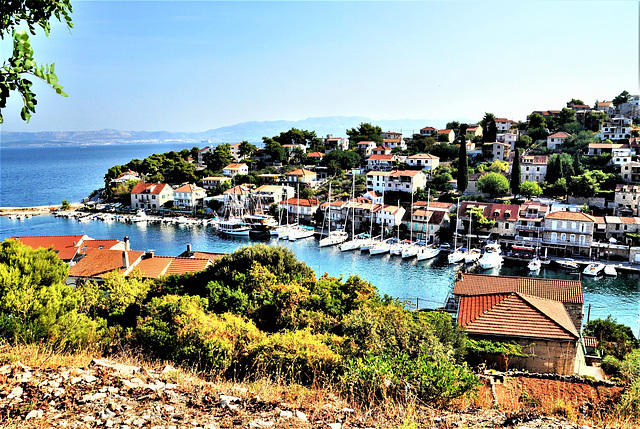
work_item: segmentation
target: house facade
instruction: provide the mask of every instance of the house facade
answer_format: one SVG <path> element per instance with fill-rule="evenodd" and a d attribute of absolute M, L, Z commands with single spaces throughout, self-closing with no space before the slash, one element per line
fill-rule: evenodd
<path fill-rule="evenodd" d="M 386 171 L 390 171 L 394 167 L 397 160 L 398 160 L 397 156 L 393 154 L 383 155 L 371 154 L 367 160 L 367 166 L 368 170 Z"/>
<path fill-rule="evenodd" d="M 220 185 L 224 183 L 231 182 L 233 178 L 229 177 L 211 176 L 210 177 L 206 177 L 202 179 L 202 186 L 203 188 L 208 190 L 217 188 Z"/>
<path fill-rule="evenodd" d="M 356 144 L 357 150 L 365 157 L 370 156 L 373 152 L 373 151 L 376 147 L 376 146 L 375 142 L 371 141 L 361 141 Z"/>
<path fill-rule="evenodd" d="M 447 140 L 450 144 L 451 143 L 455 140 L 455 133 L 453 130 L 447 129 L 443 129 L 445 130 L 438 130 L 437 133 L 438 138 L 440 139 L 440 136 L 445 136 L 446 142 Z"/>
<path fill-rule="evenodd" d="M 511 145 L 508 143 L 495 142 L 491 143 L 492 149 L 492 156 L 493 161 L 508 161 L 511 150 Z"/>
<path fill-rule="evenodd" d="M 637 216 L 639 215 L 640 197 L 640 185 L 617 184 L 614 196 L 614 202 L 616 209 L 616 214 L 619 215 L 624 215 L 622 214 Z"/>
<path fill-rule="evenodd" d="M 321 139 L 323 144 L 325 148 L 325 153 L 328 153 L 334 150 L 349 150 L 349 139 L 341 137 L 335 137 L 331 134 L 328 134 L 327 136 Z"/>
<path fill-rule="evenodd" d="M 169 185 L 165 184 L 139 183 L 131 190 L 131 208 L 154 209 L 158 209 L 165 205 L 165 204 L 174 200 L 174 191 Z"/>
<path fill-rule="evenodd" d="M 608 139 L 614 141 L 622 139 L 627 139 L 631 138 L 631 132 L 632 120 L 628 117 L 616 117 L 608 121 L 603 124 L 599 133 L 599 137 L 605 140 Z"/>
<path fill-rule="evenodd" d="M 558 251 L 557 253 L 566 253 L 579 254 L 585 256 L 591 256 L 591 244 L 593 240 L 595 221 L 593 217 L 587 214 L 579 212 L 561 211 L 549 213 L 545 218 L 544 222 L 543 243 L 551 249 Z"/>
<path fill-rule="evenodd" d="M 434 170 L 438 167 L 439 163 L 439 157 L 429 154 L 423 153 L 419 153 L 407 157 L 406 162 L 409 167 L 419 168 L 430 172 Z"/>
<path fill-rule="evenodd" d="M 620 173 L 622 180 L 628 183 L 640 183 L 640 162 L 632 161 L 621 165 L 621 173 Z"/>
<path fill-rule="evenodd" d="M 545 179 L 547 172 L 548 156 L 528 155 L 523 155 L 520 162 L 521 178 L 521 182 L 528 181 L 542 183 Z"/>
<path fill-rule="evenodd" d="M 313 222 L 313 218 L 320 205 L 320 201 L 313 199 L 291 198 L 290 199 L 279 202 L 279 208 L 286 211 L 291 223 L 298 222 L 309 225 Z"/>
<path fill-rule="evenodd" d="M 547 137 L 547 147 L 548 149 L 557 150 L 563 145 L 566 138 L 570 136 L 571 135 L 565 132 L 557 132 L 553 134 L 552 134 Z"/>
<path fill-rule="evenodd" d="M 223 175 L 229 177 L 233 177 L 237 175 L 247 175 L 249 171 L 247 165 L 243 163 L 229 163 L 223 170 Z"/>
<path fill-rule="evenodd" d="M 206 190 L 195 185 L 187 184 L 177 188 L 174 192 L 174 204 L 182 209 L 192 210 L 199 206 L 202 206 L 202 202 L 206 195 Z"/>

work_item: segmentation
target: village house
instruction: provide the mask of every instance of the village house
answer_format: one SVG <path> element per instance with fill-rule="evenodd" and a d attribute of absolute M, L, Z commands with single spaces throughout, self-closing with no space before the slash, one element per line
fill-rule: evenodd
<path fill-rule="evenodd" d="M 300 149 L 302 152 L 306 153 L 306 145 L 300 144 L 283 144 L 282 147 L 287 151 L 287 155 L 288 159 L 291 159 L 296 149 Z"/>
<path fill-rule="evenodd" d="M 596 106 L 596 110 L 598 111 L 602 111 L 610 115 L 614 112 L 613 111 L 614 107 L 612 102 L 610 101 L 608 101 L 603 102 L 598 102 Z"/>
<path fill-rule="evenodd" d="M 303 168 L 299 168 L 285 174 L 285 181 L 287 185 L 294 186 L 302 184 L 303 185 L 313 187 L 317 185 L 317 173 Z"/>
<path fill-rule="evenodd" d="M 319 209 L 323 215 L 323 219 L 322 226 L 325 228 L 330 228 L 331 230 L 344 229 L 348 210 L 347 211 L 348 202 L 341 200 L 334 200 L 330 202 L 324 202 L 320 205 Z"/>
<path fill-rule="evenodd" d="M 629 217 L 605 216 L 605 239 L 607 243 L 611 243 L 610 239 L 612 238 L 619 243 L 626 243 L 627 233 L 636 234 L 640 229 L 640 217 Z"/>
<path fill-rule="evenodd" d="M 168 184 L 139 183 L 131 191 L 131 208 L 152 209 L 158 209 L 162 207 L 166 204 L 174 200 L 174 191 Z"/>
<path fill-rule="evenodd" d="M 219 186 L 224 183 L 231 182 L 233 178 L 229 177 L 223 177 L 217 176 L 219 177 L 209 176 L 211 177 L 206 177 L 202 179 L 202 187 L 205 189 L 210 190 L 215 189 Z"/>
<path fill-rule="evenodd" d="M 565 140 L 571 135 L 565 132 L 564 132 L 557 132 L 552 134 L 547 137 L 547 145 L 546 145 L 548 149 L 557 150 L 563 145 Z"/>
<path fill-rule="evenodd" d="M 399 133 L 391 133 L 393 134 L 397 134 L 401 137 L 391 138 L 383 138 L 383 145 L 390 148 L 391 149 L 399 148 L 403 150 L 406 149 L 406 145 L 404 141 L 401 136 L 403 135 Z"/>
<path fill-rule="evenodd" d="M 515 121 L 504 118 L 495 118 L 495 122 L 498 133 L 502 133 L 507 131 L 511 129 L 511 127 L 516 123 Z"/>
<path fill-rule="evenodd" d="M 321 139 L 322 143 L 325 148 L 325 153 L 328 153 L 334 150 L 349 150 L 349 139 L 341 137 L 335 137 L 331 134 L 328 134 L 327 136 Z"/>
<path fill-rule="evenodd" d="M 307 158 L 316 162 L 321 161 L 325 154 L 321 152 L 312 152 L 307 154 Z"/>
<path fill-rule="evenodd" d="M 610 164 L 615 165 L 621 165 L 629 163 L 632 159 L 631 154 L 632 156 L 632 150 L 628 144 L 624 144 L 620 147 L 612 148 L 612 156 Z"/>
<path fill-rule="evenodd" d="M 142 259 L 145 254 L 145 251 L 123 250 L 91 249 L 85 253 L 84 257 L 69 268 L 69 272 L 67 280 L 67 284 L 77 285 L 87 281 L 95 281 L 99 282 L 103 281 L 105 276 L 115 271 L 125 276 L 129 275 L 131 272 Z"/>
<path fill-rule="evenodd" d="M 92 239 L 86 235 L 64 235 L 62 236 L 30 236 L 10 237 L 11 240 L 19 240 L 21 243 L 34 249 L 42 248 L 47 249 L 51 248 L 56 254 L 58 258 L 65 262 L 71 262 L 85 242 Z"/>
<path fill-rule="evenodd" d="M 205 166 L 204 159 L 204 155 L 207 153 L 212 152 L 212 147 L 208 146 L 206 146 L 198 151 L 198 157 L 197 161 L 199 167 L 203 167 Z"/>
<path fill-rule="evenodd" d="M 109 185 L 112 186 L 122 185 L 126 183 L 127 181 L 132 180 L 138 181 L 142 180 L 140 174 L 134 171 L 128 170 L 120 175 L 120 176 L 111 180 L 110 179 Z"/>
<path fill-rule="evenodd" d="M 371 154 L 367 159 L 367 168 L 369 171 L 373 170 L 382 171 L 388 171 L 395 167 L 395 165 L 398 159 L 395 154 L 381 155 Z"/>
<path fill-rule="evenodd" d="M 424 172 L 417 170 L 397 170 L 389 173 L 385 178 L 385 189 L 388 191 L 398 191 L 414 193 L 420 188 L 424 189 L 426 187 L 427 177 Z"/>
<path fill-rule="evenodd" d="M 519 138 L 519 134 L 515 131 L 516 132 L 512 131 L 504 133 L 500 133 L 496 135 L 496 140 L 497 142 L 509 144 L 510 150 L 515 150 L 515 145 Z"/>
<path fill-rule="evenodd" d="M 437 202 L 431 202 L 428 208 L 426 206 L 422 207 L 414 207 L 414 211 L 404 218 L 407 219 L 403 222 L 416 240 L 425 240 L 426 243 L 435 243 L 439 242 L 438 233 L 443 226 L 449 224 L 450 219 L 450 215 L 448 211 L 440 210 L 435 210 L 431 208 L 431 204 L 435 204 Z"/>
<path fill-rule="evenodd" d="M 495 222 L 491 228 L 480 231 L 471 231 L 471 235 L 488 235 L 492 234 L 498 237 L 504 238 L 509 237 L 513 238 L 516 234 L 516 230 L 515 226 L 517 222 L 519 213 L 520 206 L 509 204 L 502 204 L 484 203 L 469 201 L 465 201 L 460 203 L 460 211 L 457 225 L 457 229 L 461 231 L 465 234 L 468 234 L 468 227 L 465 229 L 463 222 L 467 225 L 470 217 L 469 213 L 471 208 L 480 208 L 484 217 Z"/>
<path fill-rule="evenodd" d="M 524 244 L 534 244 L 539 245 L 541 241 L 544 224 L 544 217 L 549 213 L 550 209 L 549 205 L 533 201 L 528 201 L 520 205 L 518 218 L 516 224 L 516 233 L 515 240 Z"/>
<path fill-rule="evenodd" d="M 521 180 L 522 182 L 527 181 L 542 183 L 545 179 L 547 172 L 548 156 L 528 155 L 524 155 L 520 157 Z"/>
<path fill-rule="evenodd" d="M 243 163 L 229 163 L 223 170 L 223 175 L 229 177 L 233 177 L 237 175 L 247 175 L 249 172 L 247 164 Z"/>
<path fill-rule="evenodd" d="M 263 185 L 255 189 L 254 193 L 260 202 L 263 210 L 266 210 L 271 203 L 278 203 L 284 200 L 294 197 L 295 193 L 295 189 L 291 186 L 273 185 Z"/>
<path fill-rule="evenodd" d="M 614 111 L 615 114 L 628 118 L 632 119 L 636 119 L 640 117 L 640 95 L 632 95 L 631 100 L 621 104 Z"/>
<path fill-rule="evenodd" d="M 385 233 L 389 233 L 394 228 L 402 223 L 402 219 L 406 211 L 403 207 L 385 204 L 384 206 L 380 205 L 376 205 L 373 210 L 374 221 L 378 227 L 384 227 Z M 375 234 L 378 231 L 374 231 Z"/>
<path fill-rule="evenodd" d="M 455 139 L 455 133 L 453 130 L 447 129 L 443 129 L 445 130 L 438 130 L 437 133 L 438 138 L 439 142 L 441 138 L 440 136 L 444 136 L 445 140 L 450 143 L 452 143 Z"/>
<path fill-rule="evenodd" d="M 456 204 L 447 202 L 433 201 L 428 202 L 426 201 L 418 201 L 413 203 L 413 208 L 416 209 L 423 208 L 427 208 L 431 211 L 441 211 L 447 213 L 453 212 L 456 208 Z"/>
<path fill-rule="evenodd" d="M 147 252 L 140 261 L 136 264 L 135 269 L 144 278 L 157 279 L 165 276 L 176 275 L 181 275 L 204 271 L 208 266 L 212 265 L 212 261 L 207 258 L 185 257 L 157 256 L 152 253 Z"/>
<path fill-rule="evenodd" d="M 574 372 L 578 345 L 580 336 L 561 302 L 542 298 L 519 292 L 480 295 L 470 295 L 461 297 L 457 318 L 458 322 L 465 330 L 470 339 L 517 343 L 523 347 L 523 352 L 531 356 L 525 357 L 514 357 L 506 361 L 500 355 L 485 354 L 478 363 L 486 362 L 489 367 L 501 370 L 516 369 L 537 373 L 553 373 L 571 376 Z"/>
<path fill-rule="evenodd" d="M 632 161 L 621 165 L 621 179 L 627 183 L 640 183 L 640 162 Z"/>
<path fill-rule="evenodd" d="M 420 130 L 420 135 L 425 136 L 433 136 L 436 134 L 437 130 L 437 129 L 433 127 L 428 126 L 421 129 Z"/>
<path fill-rule="evenodd" d="M 241 143 L 230 144 L 230 151 L 233 158 L 236 162 L 240 161 L 242 158 L 240 155 L 240 149 Z"/>
<path fill-rule="evenodd" d="M 390 155 L 392 150 L 391 149 L 391 148 L 384 146 L 377 146 L 377 147 L 373 149 L 371 154 L 374 155 Z"/>
<path fill-rule="evenodd" d="M 599 133 L 596 136 L 604 140 L 608 139 L 614 141 L 622 139 L 627 139 L 631 138 L 631 132 L 632 120 L 628 117 L 615 117 L 606 122 L 604 122 Z"/>
<path fill-rule="evenodd" d="M 174 190 L 174 203 L 179 209 L 193 210 L 197 207 L 203 205 L 203 200 L 206 196 L 206 190 L 195 185 L 190 184 L 186 184 Z"/>
<path fill-rule="evenodd" d="M 594 225 L 594 218 L 587 214 L 581 212 L 557 211 L 547 215 L 544 220 L 543 243 L 553 252 L 560 255 L 569 254 L 578 254 L 589 257 L 591 256 L 591 244 L 593 239 Z"/>
<path fill-rule="evenodd" d="M 622 150 L 622 153 L 628 153 L 624 150 L 627 149 L 629 154 L 630 152 L 629 145 L 616 143 L 589 143 L 588 149 L 587 156 L 596 156 L 604 154 L 613 154 L 613 150 Z M 627 161 L 625 162 L 630 162 L 630 159 Z"/>
<path fill-rule="evenodd" d="M 369 171 L 366 175 L 366 187 L 367 191 L 371 192 L 375 192 L 381 195 L 384 191 L 386 187 L 386 178 L 391 172 L 377 171 L 373 171 Z"/>
<path fill-rule="evenodd" d="M 507 143 L 495 142 L 491 143 L 492 153 L 492 160 L 494 161 L 498 160 L 499 161 L 509 161 L 509 156 L 511 149 L 511 145 Z"/>
<path fill-rule="evenodd" d="M 252 185 L 241 184 L 231 187 L 223 192 L 221 200 L 223 204 L 225 212 L 224 215 L 236 215 L 243 212 L 249 206 L 249 202 L 252 191 Z"/>
<path fill-rule="evenodd" d="M 437 168 L 439 164 L 439 157 L 429 154 L 423 153 L 420 153 L 406 157 L 406 162 L 409 167 L 417 168 L 431 172 Z"/>
<path fill-rule="evenodd" d="M 287 200 L 281 201 L 278 205 L 280 210 L 286 211 L 291 223 L 298 222 L 309 225 L 313 223 L 313 218 L 320 205 L 319 201 L 314 199 L 290 198 Z"/>
<path fill-rule="evenodd" d="M 478 137 L 483 135 L 483 131 L 482 127 L 477 124 L 473 124 L 468 126 L 466 131 L 466 135 L 471 135 L 474 137 Z"/>
<path fill-rule="evenodd" d="M 616 209 L 616 214 L 620 216 L 625 215 L 637 216 L 640 215 L 639 211 L 640 201 L 640 185 L 635 185 L 617 184 L 614 196 L 614 202 Z"/>
<path fill-rule="evenodd" d="M 482 296 L 498 294 L 509 294 L 514 293 L 525 294 L 548 300 L 561 302 L 573 325 L 576 330 L 581 329 L 584 312 L 584 301 L 581 280 L 568 280 L 525 277 L 501 276 L 482 274 L 463 273 L 459 272 L 454 283 L 453 293 L 454 301 L 453 307 L 457 314 L 461 298 L 465 296 Z"/>
<path fill-rule="evenodd" d="M 365 157 L 370 156 L 373 152 L 373 151 L 376 147 L 376 146 L 375 142 L 371 141 L 361 141 L 356 144 L 357 150 L 359 152 Z"/>

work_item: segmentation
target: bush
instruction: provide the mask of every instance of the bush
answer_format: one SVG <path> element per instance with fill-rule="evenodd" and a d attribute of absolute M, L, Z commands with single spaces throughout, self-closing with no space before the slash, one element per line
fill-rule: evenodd
<path fill-rule="evenodd" d="M 354 399 L 367 404 L 376 401 L 385 401 L 389 399 L 402 402 L 409 402 L 412 398 L 442 406 L 454 399 L 473 393 L 479 384 L 477 377 L 465 366 L 454 365 L 449 359 L 435 358 L 424 346 L 415 358 L 403 353 L 399 354 L 387 353 L 380 355 L 368 354 L 367 356 L 349 361 L 342 380 L 344 388 L 347 392 Z"/>
<path fill-rule="evenodd" d="M 305 383 L 327 381 L 339 367 L 342 358 L 328 346 L 340 341 L 336 336 L 314 334 L 309 330 L 299 330 L 280 333 L 276 333 L 264 338 L 252 351 L 252 360 L 256 374 L 270 373 L 273 375 L 285 378 L 286 380 Z"/>
<path fill-rule="evenodd" d="M 174 360 L 194 364 L 200 368 L 215 369 L 221 372 L 229 370 L 233 362 L 241 365 L 246 362 L 246 356 L 263 335 L 252 322 L 247 322 L 237 316 L 229 314 L 213 315 L 205 313 L 206 300 L 198 297 L 169 295 L 159 298 L 155 298 L 145 306 L 144 317 L 139 318 L 136 336 L 138 342 L 148 353 L 157 358 Z"/>
<path fill-rule="evenodd" d="M 617 358 L 612 355 L 607 355 L 602 359 L 601 364 L 601 368 L 608 376 L 612 378 L 614 377 L 619 379 L 621 374 L 621 362 Z"/>

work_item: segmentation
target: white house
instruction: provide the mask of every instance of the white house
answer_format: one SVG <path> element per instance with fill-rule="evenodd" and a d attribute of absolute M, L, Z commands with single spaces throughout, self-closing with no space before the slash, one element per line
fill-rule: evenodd
<path fill-rule="evenodd" d="M 436 128 L 428 126 L 421 129 L 420 130 L 420 134 L 423 136 L 434 136 L 435 133 L 436 135 L 437 130 Z"/>
<path fill-rule="evenodd" d="M 504 118 L 495 118 L 496 128 L 499 133 L 507 131 L 515 124 L 515 121 Z"/>
<path fill-rule="evenodd" d="M 233 158 L 236 162 L 241 160 L 240 151 L 240 147 L 241 143 L 236 143 L 231 145 L 230 146 L 230 151 Z"/>
<path fill-rule="evenodd" d="M 392 173 L 384 171 L 369 171 L 366 176 L 366 187 L 367 191 L 371 192 L 375 192 L 377 194 L 382 194 L 386 187 L 386 177 Z"/>
<path fill-rule="evenodd" d="M 385 132 L 382 132 L 381 135 L 382 139 L 402 139 L 403 136 L 402 133 L 396 132 L 389 131 Z"/>
<path fill-rule="evenodd" d="M 174 200 L 174 191 L 168 184 L 139 183 L 131 191 L 131 208 L 156 209 L 160 208 L 166 203 Z"/>
<path fill-rule="evenodd" d="M 423 153 L 419 153 L 414 155 L 406 157 L 406 162 L 408 166 L 421 168 L 422 170 L 432 171 L 439 166 L 439 157 L 429 154 Z"/>
<path fill-rule="evenodd" d="M 548 157 L 546 156 L 523 155 L 520 159 L 521 180 L 522 182 L 527 181 L 542 183 L 545 179 L 547 172 Z"/>
<path fill-rule="evenodd" d="M 427 177 L 425 173 L 420 170 L 401 170 L 391 172 L 385 177 L 386 183 L 385 187 L 387 191 L 399 191 L 413 193 L 415 193 L 419 187 L 423 189 L 426 187 Z"/>
<path fill-rule="evenodd" d="M 367 168 L 370 170 L 378 170 L 387 171 L 391 170 L 394 166 L 394 164 L 397 160 L 397 156 L 393 154 L 386 155 L 382 155 L 372 154 L 367 159 Z"/>
<path fill-rule="evenodd" d="M 316 184 L 317 180 L 317 173 L 309 170 L 303 169 L 297 169 L 285 174 L 285 181 L 293 184 L 297 184 L 299 183 L 311 186 Z"/>
<path fill-rule="evenodd" d="M 440 137 L 442 135 L 446 136 L 447 141 L 450 143 L 452 143 L 455 139 L 455 133 L 454 131 L 449 129 L 444 129 L 446 130 L 438 130 L 437 133 L 438 137 Z"/>
<path fill-rule="evenodd" d="M 631 133 L 632 119 L 625 117 L 614 117 L 610 121 L 603 123 L 599 135 L 599 137 L 605 140 L 608 139 L 614 141 L 614 140 L 627 139 L 631 138 Z"/>
<path fill-rule="evenodd" d="M 229 177 L 217 177 L 209 176 L 211 177 L 206 177 L 202 179 L 202 184 L 203 188 L 208 189 L 213 189 L 217 187 L 221 184 L 224 183 L 229 182 L 233 179 Z"/>
<path fill-rule="evenodd" d="M 632 153 L 631 148 L 627 145 L 620 145 L 623 147 L 612 148 L 612 157 L 610 163 L 614 165 L 621 165 L 629 163 L 632 159 L 631 157 Z"/>
<path fill-rule="evenodd" d="M 247 165 L 243 163 L 229 163 L 223 170 L 223 175 L 229 177 L 233 177 L 237 175 L 247 175 L 249 171 Z"/>
<path fill-rule="evenodd" d="M 499 160 L 500 161 L 509 161 L 509 156 L 511 149 L 511 145 L 507 143 L 494 142 L 491 143 L 492 147 L 492 151 L 493 161 Z"/>
<path fill-rule="evenodd" d="M 258 198 L 261 203 L 263 210 L 266 210 L 269 204 L 275 203 L 279 203 L 284 200 L 287 200 L 294 197 L 295 193 L 295 189 L 291 186 L 275 185 L 263 185 L 255 189 L 254 193 Z"/>
<path fill-rule="evenodd" d="M 335 137 L 331 134 L 328 134 L 327 136 L 321 139 L 322 143 L 325 148 L 325 153 L 329 153 L 333 150 L 349 150 L 349 139 L 341 137 Z"/>
<path fill-rule="evenodd" d="M 507 132 L 505 133 L 500 133 L 496 135 L 496 141 L 503 143 L 506 143 L 510 145 L 511 150 L 515 150 L 515 145 L 518 140 L 519 136 L 517 132 Z"/>
<path fill-rule="evenodd" d="M 192 210 L 201 204 L 202 200 L 206 197 L 206 190 L 195 185 L 190 184 L 186 184 L 178 188 L 174 192 L 174 204 L 180 208 Z"/>
<path fill-rule="evenodd" d="M 373 151 L 376 147 L 376 143 L 372 141 L 361 141 L 356 144 L 357 150 L 360 152 L 366 157 L 372 154 Z"/>
<path fill-rule="evenodd" d="M 570 136 L 571 135 L 565 132 L 557 132 L 547 137 L 547 148 L 554 150 L 556 150 L 561 146 L 563 145 L 566 138 Z"/>
<path fill-rule="evenodd" d="M 640 183 L 640 162 L 632 161 L 625 164 L 621 165 L 621 176 L 622 180 L 628 183 Z"/>

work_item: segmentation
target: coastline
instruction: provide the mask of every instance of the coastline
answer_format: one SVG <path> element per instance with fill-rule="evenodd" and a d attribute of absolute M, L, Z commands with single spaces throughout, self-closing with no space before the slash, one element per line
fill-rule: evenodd
<path fill-rule="evenodd" d="M 60 209 L 61 204 L 45 205 L 26 207 L 0 207 L 0 216 L 5 216 L 21 214 L 30 215 L 36 215 L 47 214 L 51 213 L 55 210 Z M 75 203 L 70 203 L 71 210 L 82 208 L 84 204 L 77 202 Z"/>

